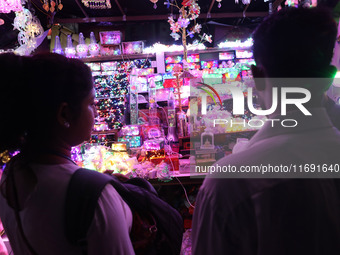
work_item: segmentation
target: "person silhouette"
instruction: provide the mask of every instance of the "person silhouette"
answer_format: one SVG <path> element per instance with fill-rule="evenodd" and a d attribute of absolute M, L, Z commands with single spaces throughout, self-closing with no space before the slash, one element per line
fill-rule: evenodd
<path fill-rule="evenodd" d="M 288 173 L 266 175 L 241 171 L 245 169 L 284 168 L 303 166 L 307 167 L 324 165 L 327 169 L 334 168 L 339 172 L 340 133 L 332 124 L 322 103 L 324 95 L 331 83 L 329 77 L 334 77 L 335 68 L 330 65 L 337 31 L 336 25 L 329 11 L 319 8 L 287 8 L 269 15 L 257 28 L 253 35 L 253 50 L 256 66 L 252 66 L 252 73 L 254 77 L 259 103 L 263 109 L 271 109 L 274 88 L 280 91 L 285 87 L 293 88 L 298 87 L 310 92 L 311 98 L 302 105 L 311 115 L 306 115 L 294 105 L 287 105 L 287 114 L 282 113 L 280 106 L 267 117 L 277 119 L 276 126 L 268 122 L 253 136 L 243 149 L 216 162 L 214 166 L 234 166 L 237 173 L 220 172 L 207 175 L 198 194 L 193 218 L 192 239 L 192 250 L 194 255 L 205 254 L 259 254 L 263 255 L 326 254 L 340 254 L 340 204 L 338 179 L 328 178 L 334 176 L 338 178 L 339 174 L 334 172 L 328 175 L 311 175 Z M 279 122 L 286 119 L 294 119 L 298 124 L 293 127 L 285 127 Z M 296 93 L 291 96 L 302 96 Z M 278 105 L 285 103 L 279 100 Z"/>

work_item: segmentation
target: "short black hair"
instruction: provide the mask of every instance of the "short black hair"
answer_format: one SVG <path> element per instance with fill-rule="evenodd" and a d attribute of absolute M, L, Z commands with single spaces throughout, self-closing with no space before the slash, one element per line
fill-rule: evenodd
<path fill-rule="evenodd" d="M 325 69 L 329 66 L 332 59 L 335 40 L 337 33 L 337 26 L 329 10 L 322 8 L 306 8 L 300 7 L 298 8 L 285 8 L 267 17 L 257 28 L 253 34 L 254 43 L 253 48 L 254 57 L 257 65 L 264 67 L 269 77 L 283 78 L 294 77 L 324 77 Z"/>

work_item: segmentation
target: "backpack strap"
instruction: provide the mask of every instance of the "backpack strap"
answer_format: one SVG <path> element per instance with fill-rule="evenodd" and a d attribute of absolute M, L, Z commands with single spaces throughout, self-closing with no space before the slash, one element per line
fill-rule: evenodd
<path fill-rule="evenodd" d="M 87 254 L 87 232 L 92 222 L 99 198 L 104 188 L 112 179 L 110 176 L 91 170 L 81 168 L 76 170 L 71 177 L 67 190 L 65 204 L 65 234 L 67 239 L 71 244 L 81 246 L 84 254 Z"/>

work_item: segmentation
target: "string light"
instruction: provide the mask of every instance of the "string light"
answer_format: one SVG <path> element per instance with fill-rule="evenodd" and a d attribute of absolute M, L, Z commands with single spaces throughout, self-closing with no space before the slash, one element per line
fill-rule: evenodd
<path fill-rule="evenodd" d="M 228 40 L 219 44 L 218 45 L 219 48 L 248 48 L 252 46 L 253 45 L 253 41 L 252 38 L 248 38 L 246 41 L 242 42 L 241 41 L 241 40 L 232 41 L 228 41 Z"/>

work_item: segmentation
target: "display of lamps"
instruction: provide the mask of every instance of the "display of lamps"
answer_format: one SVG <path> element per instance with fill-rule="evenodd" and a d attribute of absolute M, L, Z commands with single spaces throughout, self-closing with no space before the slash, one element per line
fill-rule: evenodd
<path fill-rule="evenodd" d="M 73 47 L 72 39 L 71 35 L 68 35 L 67 38 L 67 47 L 65 49 L 65 53 L 66 57 L 71 58 L 75 58 L 76 56 L 76 50 L 74 46 Z"/>
<path fill-rule="evenodd" d="M 64 53 L 62 48 L 61 45 L 59 36 L 56 36 L 55 39 L 55 43 L 53 51 L 55 53 L 63 55 Z"/>
<path fill-rule="evenodd" d="M 90 43 L 88 47 L 90 55 L 93 57 L 98 55 L 100 51 L 100 46 L 96 41 L 95 37 L 94 32 L 91 32 L 90 35 Z"/>
<path fill-rule="evenodd" d="M 83 58 L 87 56 L 88 52 L 88 47 L 85 42 L 85 40 L 83 34 L 84 33 L 79 33 L 79 42 L 77 46 L 76 45 L 77 55 L 81 58 Z"/>

